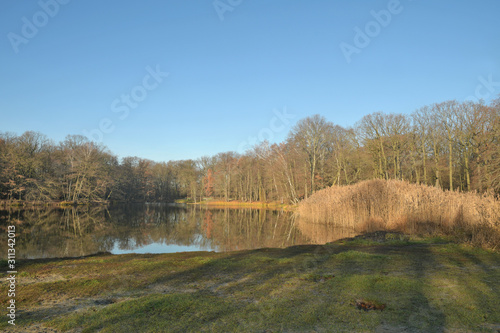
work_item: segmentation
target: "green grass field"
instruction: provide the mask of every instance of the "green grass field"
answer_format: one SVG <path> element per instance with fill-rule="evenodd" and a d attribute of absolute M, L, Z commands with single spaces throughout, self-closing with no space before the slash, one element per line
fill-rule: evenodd
<path fill-rule="evenodd" d="M 4 317 L 0 324 L 0 330 L 16 332 L 41 332 L 48 327 L 58 331 L 89 332 L 407 332 L 497 332 L 500 328 L 500 253 L 446 242 L 442 239 L 414 240 L 394 233 L 379 233 L 374 236 L 340 241 L 322 246 L 298 246 L 285 249 L 267 249 L 226 253 L 201 252 L 157 255 L 104 255 L 75 259 L 29 260 L 20 263 L 16 299 L 18 305 L 16 327 L 12 328 Z M 7 303 L 6 280 L 3 273 L 1 299 L 3 304 Z"/>

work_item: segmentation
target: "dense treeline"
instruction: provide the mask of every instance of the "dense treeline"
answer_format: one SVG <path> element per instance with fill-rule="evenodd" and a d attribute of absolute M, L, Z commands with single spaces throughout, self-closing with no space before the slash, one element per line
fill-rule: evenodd
<path fill-rule="evenodd" d="M 19 136 L 8 133 L 0 133 L 0 199 L 40 201 L 49 200 L 80 201 L 170 201 L 176 198 L 190 197 L 194 202 L 209 196 L 225 200 L 297 202 L 320 189 L 335 185 L 349 185 L 368 179 L 398 179 L 420 184 L 433 185 L 445 189 L 465 191 L 475 190 L 482 192 L 490 190 L 500 194 L 500 98 L 487 105 L 481 103 L 448 101 L 423 107 L 408 115 L 376 112 L 365 116 L 351 128 L 344 128 L 316 115 L 298 121 L 285 142 L 270 145 L 264 142 L 243 154 L 227 152 L 194 160 L 171 161 L 159 163 L 136 157 L 126 157 L 120 161 L 106 148 L 78 135 L 69 136 L 62 142 L 55 144 L 41 133 L 27 132 Z"/>

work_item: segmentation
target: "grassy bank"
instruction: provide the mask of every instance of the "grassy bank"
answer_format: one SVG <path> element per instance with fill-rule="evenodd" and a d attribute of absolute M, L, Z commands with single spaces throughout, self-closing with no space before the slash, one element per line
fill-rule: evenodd
<path fill-rule="evenodd" d="M 340 241 L 322 246 L 298 246 L 285 249 L 269 249 L 224 253 L 201 252 L 157 255 L 104 255 L 73 259 L 29 260 L 18 263 L 17 318 L 15 329 L 8 327 L 6 317 L 0 323 L 0 329 L 21 332 L 36 332 L 47 326 L 61 331 L 96 332 L 283 332 L 444 332 L 496 332 L 500 327 L 500 253 L 446 242 L 442 239 L 428 240 L 414 240 L 397 233 L 376 232 L 364 237 Z M 2 274 L 1 304 L 6 304 L 6 279 Z"/>
<path fill-rule="evenodd" d="M 0 208 L 7 209 L 12 207 L 17 208 L 25 208 L 56 207 L 64 207 L 79 206 L 102 205 L 106 205 L 110 202 L 85 202 L 63 201 L 30 201 L 8 200 L 0 200 Z"/>
<path fill-rule="evenodd" d="M 494 195 L 444 191 L 436 187 L 412 184 L 403 181 L 391 180 L 371 180 L 348 186 L 336 186 L 319 191 L 299 204 L 297 212 L 303 223 L 326 223 L 334 226 L 352 228 L 360 232 L 369 232 L 377 230 L 393 230 L 412 235 L 419 235 L 423 234 L 433 236 L 443 235 L 453 237 L 456 241 L 494 249 L 500 247 L 500 202 Z"/>
<path fill-rule="evenodd" d="M 258 201 L 250 202 L 238 201 L 234 200 L 230 201 L 212 200 L 205 200 L 196 202 L 186 199 L 179 199 L 174 201 L 177 203 L 184 204 L 191 204 L 202 205 L 212 207 L 240 208 L 275 209 L 291 210 L 297 207 L 294 205 L 286 204 L 279 202 L 264 202 Z"/>

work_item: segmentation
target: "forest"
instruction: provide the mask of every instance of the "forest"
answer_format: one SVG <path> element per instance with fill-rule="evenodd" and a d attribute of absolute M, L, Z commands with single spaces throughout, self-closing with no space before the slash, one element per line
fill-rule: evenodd
<path fill-rule="evenodd" d="M 470 102 L 447 101 L 422 107 L 409 114 L 400 114 L 376 112 L 365 116 L 349 128 L 340 127 L 318 114 L 299 120 L 290 132 L 284 142 L 273 144 L 262 142 L 243 154 L 224 152 L 196 159 L 162 162 L 157 162 L 137 157 L 127 157 L 120 159 L 104 146 L 79 135 L 68 135 L 65 140 L 56 144 L 44 134 L 31 131 L 19 135 L 8 132 L 0 134 L 0 199 L 6 201 L 27 201 L 36 202 L 61 201 L 77 203 L 94 202 L 170 202 L 180 197 L 196 202 L 210 198 L 218 200 L 252 202 L 258 201 L 296 203 L 318 190 L 336 185 L 351 185 L 367 179 L 390 179 L 405 180 L 412 183 L 436 186 L 446 190 L 500 193 L 500 97 L 488 104 Z"/>

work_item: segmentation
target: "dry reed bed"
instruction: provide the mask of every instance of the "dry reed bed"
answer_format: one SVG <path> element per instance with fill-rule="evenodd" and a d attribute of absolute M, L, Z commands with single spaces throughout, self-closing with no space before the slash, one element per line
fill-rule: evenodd
<path fill-rule="evenodd" d="M 355 228 L 358 232 L 381 230 L 396 230 L 411 234 L 442 235 L 449 235 L 458 237 L 460 241 L 470 242 L 475 244 L 492 248 L 498 248 L 500 240 L 500 201 L 491 194 L 484 194 L 444 191 L 436 187 L 413 184 L 404 181 L 392 180 L 371 180 L 348 186 L 336 186 L 319 191 L 299 204 L 297 213 L 303 223 L 325 223 L 341 227 Z"/>

